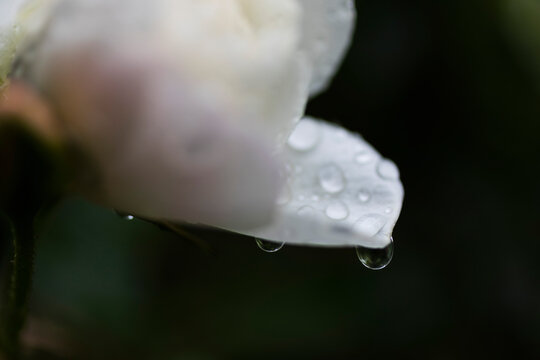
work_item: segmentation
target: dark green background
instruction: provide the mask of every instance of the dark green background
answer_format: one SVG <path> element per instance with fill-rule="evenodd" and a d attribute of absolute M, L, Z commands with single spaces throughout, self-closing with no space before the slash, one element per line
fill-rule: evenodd
<path fill-rule="evenodd" d="M 525 45 L 540 39 L 540 33 L 521 40 L 512 35 L 504 10 L 505 1 L 479 0 L 424 1 L 418 0 L 366 0 L 358 2 L 358 25 L 351 51 L 329 91 L 310 102 L 307 113 L 332 120 L 360 133 L 382 153 L 399 164 L 406 195 L 402 214 L 394 233 L 396 247 L 393 263 L 384 271 L 372 272 L 362 267 L 352 249 L 319 249 L 287 247 L 275 254 L 262 253 L 251 238 L 210 230 L 189 230 L 210 244 L 210 253 L 142 221 L 123 221 L 111 211 L 73 199 L 64 203 L 44 225 L 38 246 L 36 275 L 32 306 L 32 321 L 38 341 L 70 349 L 74 357 L 85 359 L 158 359 L 169 360 L 254 359 L 356 359 L 417 357 L 435 359 L 496 358 L 508 355 L 514 358 L 540 358 L 540 156 L 540 80 L 534 75 L 540 69 Z"/>

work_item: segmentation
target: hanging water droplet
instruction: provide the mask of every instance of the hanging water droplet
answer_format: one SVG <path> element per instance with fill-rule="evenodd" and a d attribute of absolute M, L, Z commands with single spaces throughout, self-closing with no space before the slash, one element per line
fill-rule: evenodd
<path fill-rule="evenodd" d="M 394 248 L 393 239 L 394 238 L 390 238 L 390 243 L 386 247 L 382 248 L 371 248 L 360 246 L 356 247 L 356 253 L 358 258 L 363 265 L 367 268 L 373 270 L 380 270 L 386 267 L 391 261 L 393 257 Z"/>
<path fill-rule="evenodd" d="M 289 147 L 295 150 L 300 152 L 304 152 L 308 151 L 312 149 L 316 146 L 320 139 L 320 129 L 317 123 L 313 122 L 314 121 L 302 120 L 296 127 L 288 139 L 287 143 Z"/>
<path fill-rule="evenodd" d="M 262 250 L 269 253 L 273 253 L 278 251 L 283 247 L 285 243 L 283 242 L 281 243 L 264 240 L 257 238 L 255 240 L 258 247 Z"/>
<path fill-rule="evenodd" d="M 348 217 L 349 213 L 349 211 L 347 207 L 344 203 L 340 201 L 338 201 L 331 203 L 326 209 L 326 214 L 330 219 L 337 220 L 342 220 Z"/>
<path fill-rule="evenodd" d="M 368 190 L 364 189 L 361 189 L 358 193 L 357 198 L 358 196 L 358 200 L 362 203 L 366 203 L 370 200 L 371 196 L 371 194 Z"/>
<path fill-rule="evenodd" d="M 397 167 L 392 161 L 385 159 L 384 159 L 378 164 L 377 169 L 377 171 L 380 177 L 384 179 L 393 180 L 397 180 L 399 177 L 399 171 Z"/>
<path fill-rule="evenodd" d="M 343 172 L 339 167 L 333 164 L 325 166 L 320 169 L 318 174 L 320 186 L 327 192 L 333 194 L 337 193 L 341 191 L 345 188 L 346 182 Z"/>
<path fill-rule="evenodd" d="M 133 215 L 126 213 L 118 211 L 116 211 L 116 214 L 120 217 L 125 220 L 130 221 L 134 220 L 136 218 Z"/>
<path fill-rule="evenodd" d="M 370 163 L 373 160 L 373 156 L 368 151 L 364 150 L 365 151 L 361 151 L 355 155 L 355 160 L 358 164 L 363 165 Z"/>

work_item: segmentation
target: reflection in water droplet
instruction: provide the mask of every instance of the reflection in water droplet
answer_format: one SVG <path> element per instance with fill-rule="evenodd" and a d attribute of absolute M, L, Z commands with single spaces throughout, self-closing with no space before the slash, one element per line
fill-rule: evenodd
<path fill-rule="evenodd" d="M 118 211 L 116 211 L 116 214 L 120 217 L 125 220 L 130 221 L 134 220 L 136 218 L 133 215 L 126 213 Z"/>
<path fill-rule="evenodd" d="M 358 164 L 363 165 L 370 163 L 372 161 L 373 157 L 369 152 L 364 150 L 360 152 L 355 155 L 355 160 Z"/>
<path fill-rule="evenodd" d="M 288 146 L 294 150 L 302 152 L 308 151 L 312 149 L 316 146 L 319 141 L 320 137 L 320 130 L 318 124 L 311 121 L 304 121 L 306 120 L 300 122 L 289 137 L 287 142 Z"/>
<path fill-rule="evenodd" d="M 255 240 L 258 247 L 262 250 L 269 253 L 273 253 L 278 251 L 283 247 L 285 243 L 283 242 L 281 243 L 268 241 L 257 238 Z"/>
<path fill-rule="evenodd" d="M 318 174 L 319 180 L 320 185 L 326 192 L 334 194 L 340 192 L 345 188 L 346 182 L 343 172 L 339 167 L 333 164 L 324 166 L 320 169 Z"/>
<path fill-rule="evenodd" d="M 363 189 L 358 192 L 358 199 L 361 203 L 365 203 L 369 201 L 371 197 L 371 194 L 368 190 L 364 189 Z"/>
<path fill-rule="evenodd" d="M 367 268 L 373 270 L 380 270 L 386 267 L 392 261 L 394 249 L 393 238 L 391 238 L 389 243 L 386 247 L 382 248 L 369 248 L 360 246 L 356 247 L 356 253 L 358 258 L 363 265 Z"/>
<path fill-rule="evenodd" d="M 341 220 L 345 219 L 349 215 L 349 211 L 347 207 L 344 203 L 340 201 L 338 201 L 331 203 L 326 209 L 326 214 L 330 219 L 337 220 Z"/>
<path fill-rule="evenodd" d="M 399 177 L 399 171 L 397 167 L 392 161 L 385 159 L 379 163 L 377 167 L 377 171 L 380 177 L 384 179 L 393 180 L 397 180 Z"/>
<path fill-rule="evenodd" d="M 385 214 L 389 214 L 392 213 L 393 209 L 392 211 L 392 208 L 389 207 L 384 210 Z"/>
<path fill-rule="evenodd" d="M 354 225 L 355 230 L 365 236 L 370 237 L 374 236 L 383 228 L 386 223 L 386 218 L 380 215 L 376 214 L 370 214 L 362 216 Z"/>

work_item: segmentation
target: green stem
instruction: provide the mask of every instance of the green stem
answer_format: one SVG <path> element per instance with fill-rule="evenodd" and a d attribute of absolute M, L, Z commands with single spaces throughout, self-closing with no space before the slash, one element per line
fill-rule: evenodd
<path fill-rule="evenodd" d="M 13 259 L 9 267 L 8 274 L 8 287 L 4 303 L 0 326 L 1 336 L 1 344 L 5 353 L 9 360 L 15 360 L 20 358 L 20 333 L 25 323 L 27 312 L 29 295 L 31 290 L 34 262 L 34 248 L 35 242 L 32 221 L 18 221 L 11 226 L 11 232 L 13 247 Z"/>

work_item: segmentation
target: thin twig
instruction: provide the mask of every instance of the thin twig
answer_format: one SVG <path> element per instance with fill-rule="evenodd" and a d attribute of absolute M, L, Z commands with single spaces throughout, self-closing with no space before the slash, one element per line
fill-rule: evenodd
<path fill-rule="evenodd" d="M 34 248 L 35 242 L 32 221 L 24 221 L 13 223 L 11 227 L 11 234 L 13 246 L 13 259 L 9 267 L 9 272 L 8 289 L 2 310 L 1 316 L 0 331 L 2 349 L 9 360 L 13 360 L 19 359 L 20 355 L 20 333 L 24 326 L 27 314 L 29 294 L 31 290 L 34 265 Z"/>

